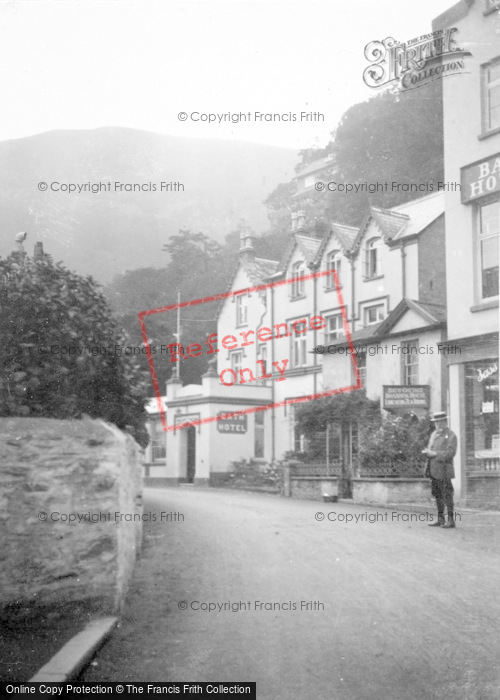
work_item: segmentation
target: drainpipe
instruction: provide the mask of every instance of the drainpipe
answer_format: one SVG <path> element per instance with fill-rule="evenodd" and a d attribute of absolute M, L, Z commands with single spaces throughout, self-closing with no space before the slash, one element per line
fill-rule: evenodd
<path fill-rule="evenodd" d="M 407 254 L 406 254 L 404 242 L 402 240 L 401 245 L 401 251 L 402 273 L 402 298 L 406 298 L 406 260 Z"/>
<path fill-rule="evenodd" d="M 275 409 L 273 408 L 271 412 L 271 441 L 272 447 L 271 458 L 273 463 L 275 460 Z M 271 326 L 274 330 L 274 287 L 270 286 L 271 298 Z M 272 400 L 272 404 L 276 403 L 275 402 L 275 381 L 271 380 Z M 274 362 L 274 336 L 271 345 L 271 367 L 275 367 L 272 363 Z"/>
<path fill-rule="evenodd" d="M 315 276 L 313 279 L 313 315 L 316 316 L 317 314 L 317 284 L 318 278 Z M 313 390 L 314 394 L 317 394 L 317 372 L 314 372 L 313 377 Z M 315 326 L 314 331 L 314 347 L 318 346 L 317 345 L 317 330 Z M 313 365 L 316 366 L 317 364 L 317 355 L 315 351 Z M 315 271 L 314 267 L 311 267 L 311 271 L 314 272 Z"/>
<path fill-rule="evenodd" d="M 355 273 L 354 258 L 351 258 L 350 262 L 351 266 L 351 308 L 352 306 L 351 313 L 351 333 L 354 333 L 355 329 Z"/>

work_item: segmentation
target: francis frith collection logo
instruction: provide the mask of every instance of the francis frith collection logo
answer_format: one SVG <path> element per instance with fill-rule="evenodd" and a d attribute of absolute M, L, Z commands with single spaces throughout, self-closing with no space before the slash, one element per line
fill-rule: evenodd
<path fill-rule="evenodd" d="M 389 36 L 382 41 L 373 41 L 366 45 L 364 53 L 370 64 L 363 72 L 363 81 L 370 87 L 375 88 L 394 83 L 402 90 L 415 89 L 443 76 L 459 74 L 465 71 L 464 57 L 472 54 L 457 46 L 454 37 L 457 28 L 451 28 L 444 30 L 440 30 L 412 39 L 405 43 L 401 43 Z"/>

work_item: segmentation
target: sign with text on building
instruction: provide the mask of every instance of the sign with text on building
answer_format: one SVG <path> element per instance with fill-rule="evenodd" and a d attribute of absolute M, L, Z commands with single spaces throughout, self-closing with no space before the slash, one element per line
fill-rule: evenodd
<path fill-rule="evenodd" d="M 383 407 L 386 409 L 407 408 L 405 409 L 423 408 L 428 409 L 430 405 L 430 389 L 429 385 L 416 385 L 412 386 L 402 385 L 383 385 Z"/>
<path fill-rule="evenodd" d="M 463 204 L 468 203 L 486 195 L 500 192 L 500 153 L 480 161 L 464 167 L 461 170 L 461 200 Z"/>
<path fill-rule="evenodd" d="M 229 434 L 238 433 L 242 434 L 247 432 L 248 425 L 247 424 L 247 414 L 232 415 L 225 412 L 221 412 L 217 414 L 217 432 Z"/>

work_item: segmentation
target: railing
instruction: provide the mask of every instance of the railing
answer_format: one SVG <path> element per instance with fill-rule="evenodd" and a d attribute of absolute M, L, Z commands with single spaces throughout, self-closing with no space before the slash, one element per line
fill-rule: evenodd
<path fill-rule="evenodd" d="M 424 476 L 425 464 L 423 461 L 413 463 L 403 462 L 396 462 L 378 465 L 362 466 L 354 465 L 350 477 L 367 478 L 416 478 Z M 327 466 L 325 461 L 319 461 L 303 463 L 296 462 L 291 464 L 291 476 L 338 476 L 342 475 L 342 464 L 340 460 L 334 460 Z"/>
<path fill-rule="evenodd" d="M 341 474 L 342 470 L 342 466 L 340 460 L 334 460 L 328 466 L 325 461 L 317 462 L 300 463 L 296 462 L 291 464 L 291 476 L 337 476 Z"/>
<path fill-rule="evenodd" d="M 500 474 L 500 460 L 498 456 L 498 449 L 493 453 L 493 450 L 485 450 L 475 453 L 475 457 L 474 464 L 470 471 L 472 473 L 483 472 L 490 472 Z M 486 454 L 490 451 L 492 454 Z"/>
<path fill-rule="evenodd" d="M 360 466 L 355 476 L 361 478 L 418 478 L 424 476 L 425 468 L 425 462 L 414 463 L 398 462 L 380 465 Z"/>

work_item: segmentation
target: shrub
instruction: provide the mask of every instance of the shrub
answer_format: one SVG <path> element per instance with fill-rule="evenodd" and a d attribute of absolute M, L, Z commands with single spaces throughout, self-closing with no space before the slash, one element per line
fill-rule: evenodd
<path fill-rule="evenodd" d="M 123 352 L 129 341 L 112 317 L 108 304 L 91 277 L 84 278 L 70 271 L 60 264 L 54 264 L 48 256 L 35 260 L 17 252 L 0 261 L 0 416 L 39 416 L 63 418 L 80 417 L 84 414 L 105 419 L 122 428 L 128 427 L 141 445 L 147 444 L 145 401 L 147 397 L 147 378 L 140 370 L 135 358 Z"/>
<path fill-rule="evenodd" d="M 385 466 L 389 467 L 393 473 L 406 472 L 419 473 L 423 471 L 425 461 L 421 454 L 421 450 L 427 445 L 430 427 L 430 423 L 428 418 L 417 419 L 415 415 L 397 416 L 389 414 L 383 420 L 378 428 L 373 428 L 365 434 L 365 438 L 360 445 L 359 452 L 360 467 L 368 471 Z"/>

